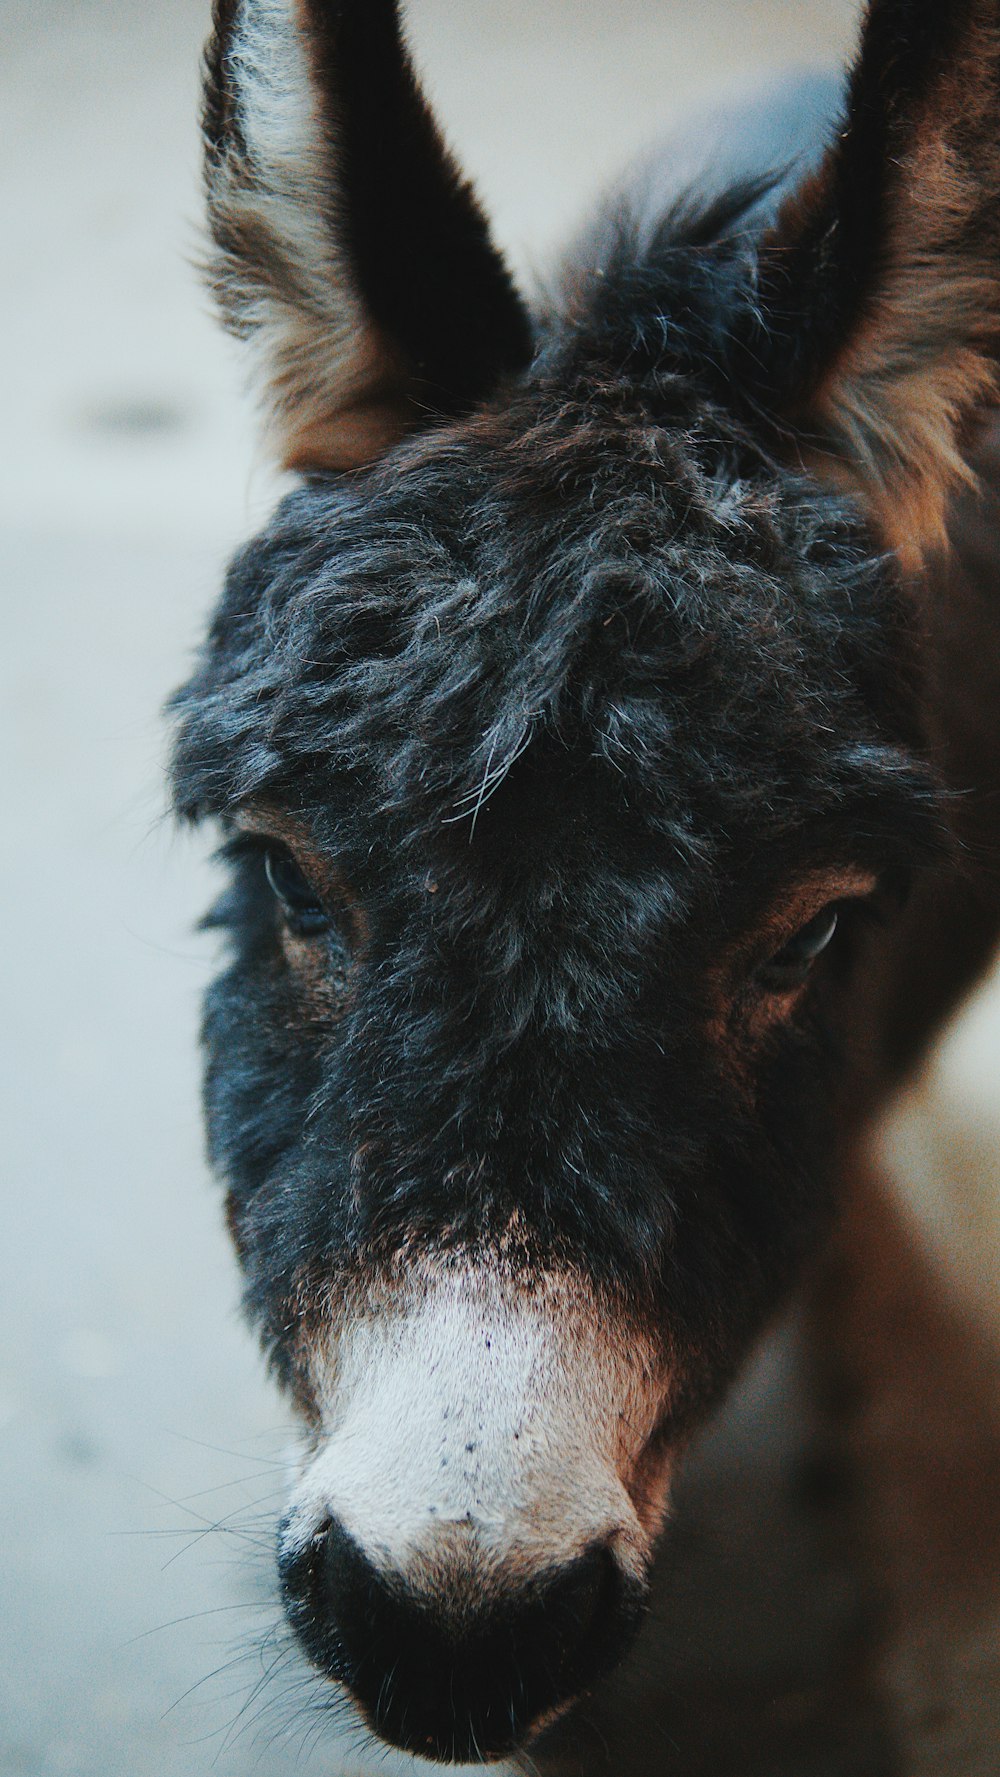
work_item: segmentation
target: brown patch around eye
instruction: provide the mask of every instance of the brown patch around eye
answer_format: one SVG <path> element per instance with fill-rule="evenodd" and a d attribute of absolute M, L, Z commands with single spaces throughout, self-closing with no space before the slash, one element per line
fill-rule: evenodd
<path fill-rule="evenodd" d="M 314 844 L 304 823 L 279 808 L 257 803 L 239 811 L 235 822 L 242 832 L 258 837 L 262 844 L 284 847 L 330 917 L 331 931 L 341 933 L 342 945 L 333 944 L 326 930 L 311 934 L 295 931 L 294 924 L 282 919 L 279 924 L 280 949 L 295 984 L 296 1019 L 325 1026 L 342 1014 L 351 991 L 351 978 L 357 961 L 367 947 L 369 928 L 364 908 L 327 857 Z"/>
<path fill-rule="evenodd" d="M 850 868 L 819 873 L 799 881 L 783 899 L 775 902 L 755 926 L 738 937 L 711 974 L 711 1006 L 707 1026 L 709 1040 L 722 1061 L 724 1071 L 747 1091 L 752 1085 L 751 1067 L 756 1053 L 774 1030 L 792 1014 L 808 988 L 808 973 L 784 987 L 777 982 L 769 987 L 762 976 L 769 962 L 826 908 L 871 897 L 879 882 L 872 872 Z"/>
<path fill-rule="evenodd" d="M 324 906 L 342 929 L 353 957 L 363 953 L 369 940 L 370 930 L 364 907 L 327 856 L 316 848 L 304 822 L 285 811 L 269 804 L 258 803 L 240 810 L 236 816 L 236 823 L 242 832 L 258 836 L 263 844 L 270 840 L 284 846 Z M 308 946 L 308 940 L 289 935 L 297 945 Z M 299 955 L 297 949 L 289 955 Z"/>
<path fill-rule="evenodd" d="M 870 872 L 858 869 L 848 869 L 838 872 L 825 873 L 800 881 L 786 899 L 772 908 L 767 916 L 737 949 L 737 965 L 746 968 L 762 967 L 825 909 L 843 903 L 868 898 L 878 886 L 878 879 Z"/>

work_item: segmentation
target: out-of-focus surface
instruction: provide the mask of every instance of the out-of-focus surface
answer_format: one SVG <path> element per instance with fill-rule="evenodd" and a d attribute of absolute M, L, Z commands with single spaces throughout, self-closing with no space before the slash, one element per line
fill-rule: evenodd
<path fill-rule="evenodd" d="M 4 1655 L 0 1668 L 0 1777 L 199 1777 L 199 1773 L 373 1772 L 416 1768 L 338 1739 L 284 1646 L 271 1593 L 270 1515 L 282 1481 L 283 1416 L 237 1317 L 237 1280 L 203 1162 L 197 1112 L 196 1008 L 212 949 L 191 931 L 212 890 L 201 844 L 177 838 L 163 818 L 161 702 L 183 673 L 228 551 L 266 508 L 275 487 L 256 450 L 236 352 L 214 329 L 189 263 L 198 251 L 195 108 L 208 0 L 0 0 L 3 278 L 0 282 L 0 584 L 3 590 L 3 996 L 0 1419 Z M 518 266 L 545 265 L 547 247 L 572 233 L 592 192 L 689 105 L 777 67 L 838 61 L 856 24 L 852 0 L 412 0 L 414 39 L 433 94 Z M 818 1760 L 808 1688 L 856 1605 L 841 1564 L 795 1507 L 799 1431 L 759 1455 L 788 1360 L 784 1344 L 768 1356 L 702 1458 L 686 1546 L 715 1535 L 719 1593 L 726 1593 L 727 1539 L 754 1539 L 754 1511 L 783 1556 L 778 1584 L 790 1599 L 802 1577 L 819 1586 L 817 1610 L 760 1633 L 749 1661 L 730 1640 L 719 1669 L 772 1700 L 775 1735 L 762 1772 L 875 1772 L 882 1756 L 873 1726 L 867 1765 L 838 1747 L 835 1723 Z M 958 1030 L 930 1084 L 914 1097 L 892 1136 L 893 1170 L 915 1197 L 931 1246 L 958 1225 L 953 1274 L 970 1309 L 996 1328 L 999 989 L 995 984 Z M 631 1769 L 733 1777 L 717 1735 L 678 1728 L 639 1663 L 624 1693 L 648 1727 Z M 666 1580 L 664 1596 L 677 1652 L 676 1612 L 698 1613 Z M 699 1658 L 689 1649 L 690 1694 L 712 1708 Z M 594 1739 L 559 1769 L 598 1769 Z"/>

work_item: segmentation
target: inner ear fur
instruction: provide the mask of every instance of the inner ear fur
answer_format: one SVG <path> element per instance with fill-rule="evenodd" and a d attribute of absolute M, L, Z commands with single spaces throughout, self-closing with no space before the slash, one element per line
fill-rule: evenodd
<path fill-rule="evenodd" d="M 859 495 L 886 541 L 912 564 L 944 540 L 947 499 L 955 484 L 971 478 L 965 451 L 977 418 L 996 399 L 1000 306 L 1000 6 L 992 0 L 871 0 L 848 90 L 844 125 L 819 169 L 786 204 L 760 253 L 756 314 L 768 337 L 769 402 L 807 443 L 810 467 Z"/>
<path fill-rule="evenodd" d="M 530 323 L 475 197 L 448 153 L 421 91 L 404 43 L 396 0 L 215 0 L 213 31 L 206 52 L 203 121 L 205 180 L 212 251 L 207 271 L 226 327 L 251 345 L 277 454 L 286 466 L 302 470 L 345 470 L 372 461 L 411 428 L 466 410 L 531 357 Z"/>

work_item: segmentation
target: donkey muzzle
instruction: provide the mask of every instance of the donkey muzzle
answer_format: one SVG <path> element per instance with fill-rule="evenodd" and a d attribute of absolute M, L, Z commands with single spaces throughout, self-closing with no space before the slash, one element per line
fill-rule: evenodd
<path fill-rule="evenodd" d="M 288 1619 L 314 1665 L 347 1688 L 381 1738 L 426 1756 L 456 1762 L 505 1756 L 617 1661 L 639 1620 L 658 1509 L 634 1481 L 648 1449 L 662 1398 L 663 1376 L 651 1349 L 596 1302 L 587 1281 L 575 1273 L 521 1275 L 471 1262 L 408 1275 L 403 1288 L 345 1309 L 312 1367 L 318 1421 L 280 1532 L 279 1564 Z"/>

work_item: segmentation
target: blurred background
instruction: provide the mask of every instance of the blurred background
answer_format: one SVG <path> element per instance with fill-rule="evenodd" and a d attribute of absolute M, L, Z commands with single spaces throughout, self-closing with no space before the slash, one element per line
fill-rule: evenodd
<path fill-rule="evenodd" d="M 201 1149 L 195 1031 L 212 946 L 193 931 L 213 887 L 204 841 L 178 837 L 164 814 L 162 703 L 183 675 L 230 550 L 267 511 L 276 485 L 259 457 L 238 354 L 214 326 L 192 265 L 199 251 L 196 113 L 206 0 L 0 0 L 0 389 L 0 586 L 4 607 L 2 735 L 3 961 L 0 1291 L 0 1777 L 200 1777 L 201 1773 L 381 1772 L 418 1768 L 340 1737 L 281 1638 L 271 1587 L 271 1517 L 281 1488 L 286 1422 L 239 1319 L 237 1277 Z M 722 1776 L 1000 1770 L 988 1722 L 983 1761 L 947 1762 L 947 1724 L 908 1726 L 915 1671 L 907 1643 L 875 1683 L 858 1678 L 857 1649 L 873 1646 L 873 1586 L 829 1500 L 837 1463 L 822 1456 L 792 1327 L 771 1344 L 695 1462 L 652 1628 L 617 1692 L 538 1757 L 542 1769 Z M 449 134 L 488 202 L 500 241 L 528 276 L 575 227 L 593 193 L 688 108 L 782 66 L 828 67 L 843 59 L 858 21 L 852 0 L 410 0 L 414 48 Z M 882 1153 L 917 1249 L 993 1352 L 997 1317 L 1000 989 L 986 989 L 887 1130 Z M 992 1671 L 1000 1619 L 986 1613 L 969 1657 Z"/>

